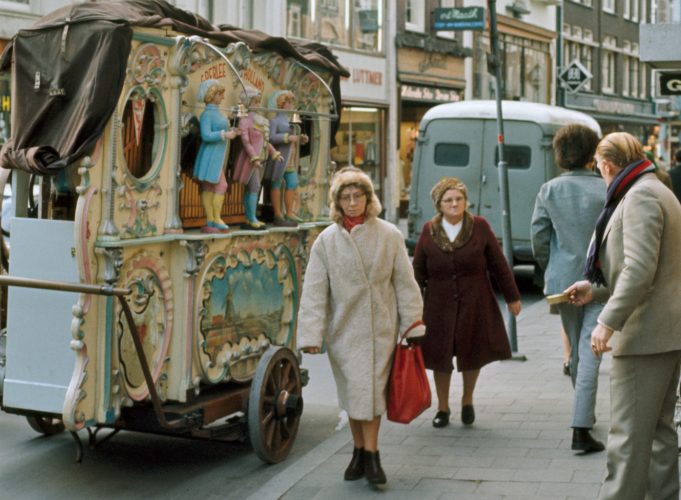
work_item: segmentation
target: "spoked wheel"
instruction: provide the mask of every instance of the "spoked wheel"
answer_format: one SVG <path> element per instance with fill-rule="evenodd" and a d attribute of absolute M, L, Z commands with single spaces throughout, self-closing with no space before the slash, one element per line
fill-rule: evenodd
<path fill-rule="evenodd" d="M 303 408 L 301 377 L 297 359 L 289 348 L 271 346 L 260 359 L 251 387 L 248 406 L 248 430 L 251 443 L 258 457 L 268 463 L 279 463 L 288 456 L 296 436 Z"/>
<path fill-rule="evenodd" d="M 29 424 L 36 432 L 44 434 L 46 436 L 52 436 L 61 433 L 64 429 L 64 424 L 60 419 L 43 416 L 27 416 L 26 418 Z"/>

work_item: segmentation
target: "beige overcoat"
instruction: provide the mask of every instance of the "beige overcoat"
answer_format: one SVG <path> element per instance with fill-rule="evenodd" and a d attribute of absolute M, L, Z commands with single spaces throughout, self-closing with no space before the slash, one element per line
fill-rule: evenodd
<path fill-rule="evenodd" d="M 594 299 L 603 302 L 608 301 L 598 319 L 599 323 L 614 330 L 612 344 L 614 356 L 655 354 L 681 349 L 681 308 L 677 305 L 681 292 L 681 208 L 673 193 L 657 179 L 653 172 L 643 175 L 626 194 L 613 213 L 605 229 L 600 254 L 600 259 L 607 287 L 593 286 Z"/>
<path fill-rule="evenodd" d="M 386 412 L 386 389 L 398 332 L 403 332 L 416 321 L 421 319 L 423 306 L 419 288 L 415 280 L 401 233 L 395 226 L 377 218 L 369 218 L 364 224 L 354 227 L 350 234 L 338 222 L 326 228 L 314 242 L 306 271 L 298 317 L 297 348 L 320 347 L 325 340 L 329 358 L 336 383 L 340 406 L 355 420 L 369 420 Z M 410 336 L 422 336 L 426 331 L 422 325 L 411 332 Z"/>

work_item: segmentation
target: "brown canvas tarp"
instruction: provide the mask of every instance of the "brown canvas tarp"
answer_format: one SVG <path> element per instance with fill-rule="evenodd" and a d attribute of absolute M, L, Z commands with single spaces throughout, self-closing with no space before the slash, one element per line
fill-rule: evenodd
<path fill-rule="evenodd" d="M 170 28 L 180 33 L 205 37 L 218 46 L 241 41 L 254 50 L 270 50 L 298 60 L 311 67 L 329 70 L 333 75 L 332 88 L 336 103 L 340 104 L 340 76 L 349 76 L 327 47 L 313 43 L 296 43 L 280 37 L 271 37 L 259 31 L 243 30 L 228 26 L 216 26 L 199 16 L 175 7 L 162 0 L 122 0 L 107 2 L 94 2 L 69 5 L 43 17 L 30 28 L 19 32 L 0 58 L 0 71 L 12 70 L 13 87 L 12 134 L 0 153 L 0 166 L 44 174 L 54 174 L 92 151 L 115 107 L 124 82 L 127 61 L 131 45 L 133 26 Z"/>

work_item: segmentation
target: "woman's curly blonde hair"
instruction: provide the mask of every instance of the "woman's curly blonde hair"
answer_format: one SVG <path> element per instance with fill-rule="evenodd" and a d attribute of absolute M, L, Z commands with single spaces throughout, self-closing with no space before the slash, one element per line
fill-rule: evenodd
<path fill-rule="evenodd" d="M 335 173 L 332 179 L 329 194 L 330 218 L 340 224 L 343 219 L 343 211 L 340 202 L 340 193 L 347 187 L 354 186 L 360 189 L 365 193 L 367 201 L 365 216 L 367 218 L 375 218 L 382 212 L 382 206 L 374 191 L 373 185 L 369 176 L 357 167 L 343 167 Z"/>
<path fill-rule="evenodd" d="M 215 97 L 219 94 L 224 93 L 226 89 L 223 85 L 219 83 L 215 83 L 210 86 L 206 92 L 204 98 L 204 103 L 212 103 Z"/>

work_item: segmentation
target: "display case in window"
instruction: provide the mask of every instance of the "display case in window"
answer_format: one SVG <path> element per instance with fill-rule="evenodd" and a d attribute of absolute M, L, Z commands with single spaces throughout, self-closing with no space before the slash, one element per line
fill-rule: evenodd
<path fill-rule="evenodd" d="M 382 195 L 382 182 L 385 175 L 385 167 L 383 159 L 383 121 L 384 111 L 378 108 L 360 107 L 344 107 L 341 114 L 341 123 L 336 136 L 336 147 L 331 150 L 331 159 L 336 162 L 338 168 L 350 165 L 360 168 L 366 172 L 371 178 L 380 199 Z"/>

